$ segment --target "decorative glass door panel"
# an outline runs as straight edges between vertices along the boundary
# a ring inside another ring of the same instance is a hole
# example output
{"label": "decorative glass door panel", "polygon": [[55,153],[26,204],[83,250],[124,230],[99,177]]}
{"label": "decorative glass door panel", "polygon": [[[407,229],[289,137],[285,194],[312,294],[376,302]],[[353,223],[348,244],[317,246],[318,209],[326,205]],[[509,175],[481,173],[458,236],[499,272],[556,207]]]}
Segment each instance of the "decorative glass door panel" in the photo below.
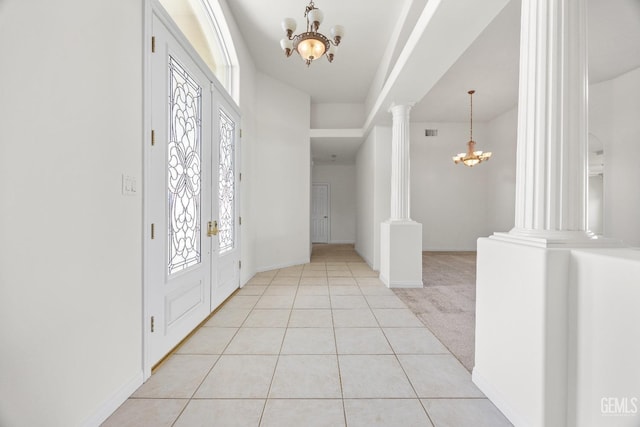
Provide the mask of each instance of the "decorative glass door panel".
{"label": "decorative glass door panel", "polygon": [[219,130],[220,134],[219,143],[219,231],[219,249],[221,254],[233,249],[235,245],[235,219],[236,215],[235,208],[236,187],[235,178],[235,123],[221,108],[219,111]]}
{"label": "decorative glass door panel", "polygon": [[201,110],[202,90],[186,71],[174,58],[169,56],[169,131],[167,168],[168,226],[168,274],[174,274],[201,262],[200,218],[201,214]]}
{"label": "decorative glass door panel", "polygon": [[214,90],[216,129],[217,157],[216,162],[218,170],[214,174],[217,181],[213,184],[217,190],[213,203],[213,210],[217,215],[219,225],[218,244],[218,255],[214,261],[215,272],[211,276],[215,277],[211,300],[213,308],[222,302],[237,289],[240,283],[240,262],[239,237],[240,233],[239,202],[239,167],[238,158],[240,135],[238,125],[240,118],[237,110],[227,94]]}

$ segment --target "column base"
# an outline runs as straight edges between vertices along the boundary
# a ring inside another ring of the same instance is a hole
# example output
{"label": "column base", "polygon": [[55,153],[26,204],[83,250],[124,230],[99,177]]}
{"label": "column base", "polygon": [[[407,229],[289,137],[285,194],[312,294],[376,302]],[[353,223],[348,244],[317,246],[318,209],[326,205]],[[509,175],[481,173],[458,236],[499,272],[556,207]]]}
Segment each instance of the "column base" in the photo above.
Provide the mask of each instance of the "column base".
{"label": "column base", "polygon": [[590,231],[545,231],[529,230],[515,228],[508,232],[495,232],[490,238],[507,242],[512,243],[543,248],[605,248],[622,247],[623,245],[621,241],[596,235]]}
{"label": "column base", "polygon": [[567,403],[567,317],[570,258],[570,250],[543,248],[535,245],[504,241],[493,238],[478,238],[476,290],[476,325],[475,364],[472,378],[485,395],[516,425],[543,426],[565,425]]}
{"label": "column base", "polygon": [[410,220],[402,221],[389,221],[381,223],[381,230],[380,241],[381,245],[380,260],[380,278],[388,288],[422,288],[422,224]]}
{"label": "column base", "polygon": [[[629,325],[638,324],[637,300],[640,293],[636,279],[640,270],[640,253],[633,249],[610,249],[621,244],[613,239],[592,239],[588,245],[581,239],[553,239],[549,236],[514,237],[511,233],[500,233],[489,238],[478,238],[476,289],[476,326],[474,382],[514,425],[543,426],[597,426],[610,424],[613,413],[603,413],[600,406],[601,399],[612,397],[621,401],[628,396],[640,396],[639,377],[632,368],[640,353],[640,348],[628,336]],[[640,417],[635,411],[621,414],[626,425],[638,421]]]}

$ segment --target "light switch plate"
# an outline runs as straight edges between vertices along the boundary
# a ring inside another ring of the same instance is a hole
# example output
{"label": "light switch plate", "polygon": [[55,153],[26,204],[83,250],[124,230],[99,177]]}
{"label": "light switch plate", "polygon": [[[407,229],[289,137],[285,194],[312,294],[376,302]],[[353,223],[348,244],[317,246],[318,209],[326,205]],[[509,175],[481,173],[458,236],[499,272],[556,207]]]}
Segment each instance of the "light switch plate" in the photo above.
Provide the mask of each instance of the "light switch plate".
{"label": "light switch plate", "polygon": [[135,196],[137,193],[137,181],[135,176],[124,174],[122,174],[122,194],[129,196]]}

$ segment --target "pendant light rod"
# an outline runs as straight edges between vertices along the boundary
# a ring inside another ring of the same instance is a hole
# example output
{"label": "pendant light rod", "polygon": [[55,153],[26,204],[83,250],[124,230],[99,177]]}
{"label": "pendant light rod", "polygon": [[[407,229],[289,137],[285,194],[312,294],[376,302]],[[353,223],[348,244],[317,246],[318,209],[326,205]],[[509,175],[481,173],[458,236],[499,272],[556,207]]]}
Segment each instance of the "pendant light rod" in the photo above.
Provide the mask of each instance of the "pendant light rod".
{"label": "pendant light rod", "polygon": [[475,90],[471,90],[467,92],[470,96],[470,141],[474,140],[473,139],[473,135],[472,137],[473,131],[473,95],[475,92]]}

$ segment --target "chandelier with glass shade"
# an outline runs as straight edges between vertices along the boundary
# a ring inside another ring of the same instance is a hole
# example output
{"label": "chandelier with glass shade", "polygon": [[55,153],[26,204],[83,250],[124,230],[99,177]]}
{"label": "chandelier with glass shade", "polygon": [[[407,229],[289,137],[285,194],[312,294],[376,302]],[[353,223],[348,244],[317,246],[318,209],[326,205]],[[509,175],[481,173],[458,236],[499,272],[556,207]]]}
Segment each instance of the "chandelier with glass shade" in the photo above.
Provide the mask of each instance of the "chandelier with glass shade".
{"label": "chandelier with glass shade", "polygon": [[322,11],[314,6],[314,2],[310,1],[308,6],[306,7],[304,15],[306,19],[306,32],[295,35],[293,33],[296,28],[296,21],[291,18],[285,18],[282,22],[282,27],[287,36],[281,40],[280,44],[287,57],[291,56],[295,49],[308,66],[315,60],[325,55],[330,62],[332,62],[338,46],[344,34],[344,28],[340,25],[335,25],[331,30],[332,39],[330,39],[318,31],[324,17]]}
{"label": "chandelier with glass shade", "polygon": [[484,161],[488,161],[492,154],[491,152],[475,151],[475,145],[476,143],[473,139],[473,95],[476,91],[474,90],[467,91],[470,96],[470,139],[467,144],[468,148],[467,153],[460,153],[453,157],[454,164],[462,163],[470,167],[471,167]]}

